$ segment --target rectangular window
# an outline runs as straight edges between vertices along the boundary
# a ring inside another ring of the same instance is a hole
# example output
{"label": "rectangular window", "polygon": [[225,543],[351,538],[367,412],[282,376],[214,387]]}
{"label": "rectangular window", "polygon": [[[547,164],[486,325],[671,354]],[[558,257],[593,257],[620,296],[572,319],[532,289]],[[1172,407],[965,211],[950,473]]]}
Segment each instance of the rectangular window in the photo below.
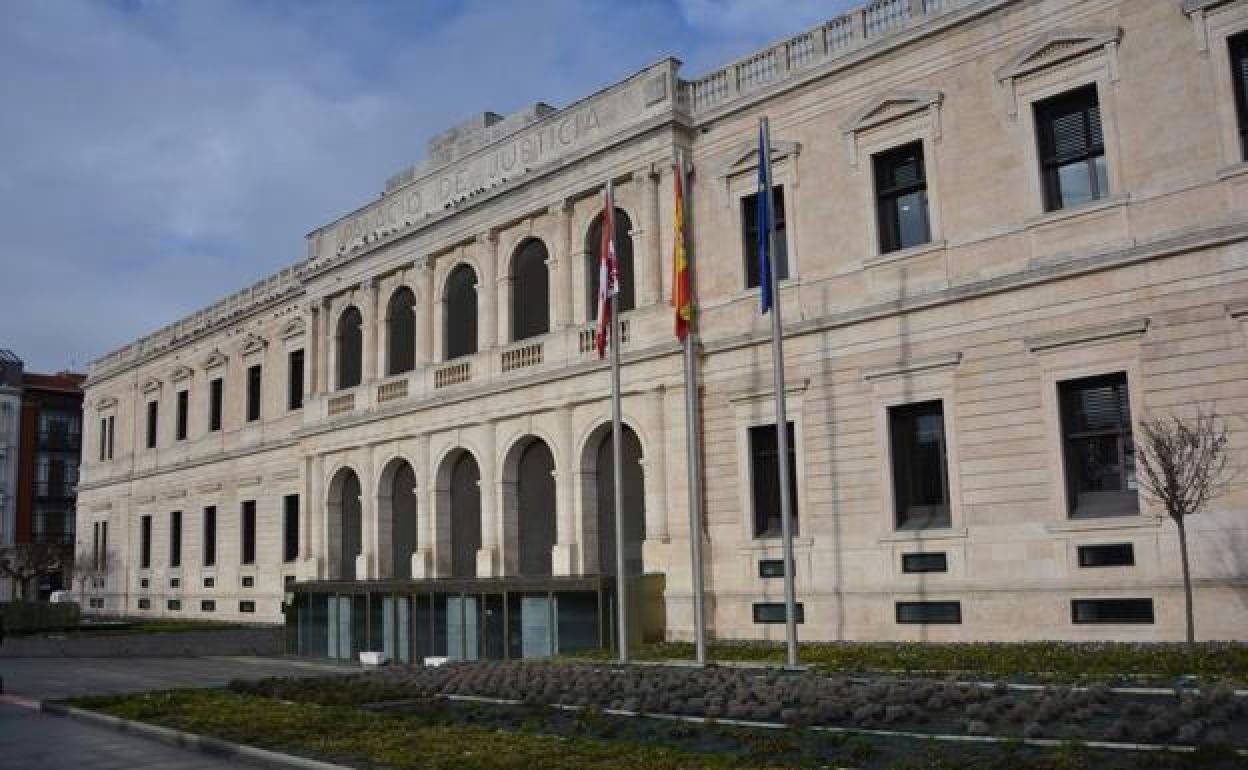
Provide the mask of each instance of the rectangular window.
{"label": "rectangular window", "polygon": [[101,566],[100,555],[100,522],[94,522],[93,527],[92,552],[92,564],[93,570],[99,570]]}
{"label": "rectangular window", "polygon": [[895,515],[896,527],[902,531],[951,527],[945,434],[942,401],[927,402],[891,407],[889,413]]}
{"label": "rectangular window", "polygon": [[942,573],[948,571],[946,553],[910,553],[902,555],[902,573]]}
{"label": "rectangular window", "polygon": [[176,588],[180,587],[180,578],[175,577],[170,579],[170,588]]}
{"label": "rectangular window", "polygon": [[1248,159],[1248,33],[1242,33],[1231,37],[1228,41],[1238,128],[1241,142],[1241,157]]}
{"label": "rectangular window", "polygon": [[255,581],[255,575],[246,575],[241,577],[241,586],[245,588],[249,588],[254,587]]}
{"label": "rectangular window", "polygon": [[1071,601],[1072,613],[1072,622],[1076,624],[1154,624],[1154,611],[1153,600],[1148,598],[1114,598],[1112,599],[1076,599]]}
{"label": "rectangular window", "polygon": [[262,370],[261,365],[257,364],[247,368],[247,421],[255,421],[261,418],[261,382]]}
{"label": "rectangular window", "polygon": [[914,602],[897,602],[895,606],[897,624],[961,624],[961,618],[960,601],[916,601]]}
{"label": "rectangular window", "polygon": [[107,459],[108,418],[100,418],[100,425],[99,448],[99,459],[101,462]]}
{"label": "rectangular window", "polygon": [[887,253],[920,245],[930,240],[930,230],[923,149],[921,140],[874,156],[873,163],[876,191],[880,252]]}
{"label": "rectangular window", "polygon": [[151,605],[150,604],[150,598],[138,598],[137,605],[138,609],[143,610],[149,610]]}
{"label": "rectangular window", "polygon": [[149,578],[140,578],[140,589],[148,589],[150,581]]}
{"label": "rectangular window", "polygon": [[114,456],[115,417],[110,415],[107,419],[107,455],[105,459],[112,460]]}
{"label": "rectangular window", "polygon": [[[742,231],[745,272],[745,285],[747,289],[757,288],[760,284],[758,244],[758,230],[759,226],[757,212],[758,197],[756,193],[741,198]],[[782,281],[789,277],[787,253],[786,227],[784,203],[784,189],[782,185],[772,187],[773,215],[775,223],[775,252],[774,256],[777,278]]]}
{"label": "rectangular window", "polygon": [[201,612],[215,612],[215,600],[201,600]]}
{"label": "rectangular window", "polygon": [[203,566],[208,567],[214,566],[216,561],[216,516],[217,510],[215,506],[208,506],[203,509],[202,532],[202,558]]}
{"label": "rectangular window", "polygon": [[239,601],[239,613],[255,613],[255,601]]}
{"label": "rectangular window", "polygon": [[304,374],[304,351],[300,349],[289,352],[288,361],[288,409],[294,411],[303,407]]}
{"label": "rectangular window", "polygon": [[256,501],[243,501],[241,509],[241,564],[255,564],[256,511]]}
{"label": "rectangular window", "polygon": [[[753,615],[753,622],[759,624],[782,624],[786,622],[786,612],[784,602],[776,603],[754,603],[752,607]],[[804,623],[804,604],[795,602],[795,622],[799,624]]]}
{"label": "rectangular window", "polygon": [[1089,85],[1035,104],[1035,115],[1046,210],[1054,211],[1105,197],[1108,193],[1107,169],[1096,85]]}
{"label": "rectangular window", "polygon": [[1133,545],[1129,543],[1121,544],[1089,545],[1077,547],[1079,567],[1099,567],[1130,566],[1134,565]]}
{"label": "rectangular window", "polygon": [[[777,537],[782,534],[780,481],[777,432],[775,424],[750,426],[749,435],[755,537]],[[792,422],[788,422],[789,488],[792,505],[792,530],[795,536],[798,532],[798,508],[795,445],[795,434]]]}
{"label": "rectangular window", "polygon": [[152,518],[149,514],[141,517],[140,569],[148,569],[151,565],[151,550]]}
{"label": "rectangular window", "polygon": [[284,536],[284,561],[291,562],[297,560],[299,548],[299,496],[294,494],[284,496],[283,526]]}
{"label": "rectangular window", "polygon": [[100,522],[100,549],[99,564],[101,570],[108,570],[108,521]]}
{"label": "rectangular window", "polygon": [[169,563],[169,567],[180,567],[181,561],[182,537],[182,515],[181,511],[175,511],[170,514],[170,522],[169,545],[170,552]]}
{"label": "rectangular window", "polygon": [[783,559],[767,559],[759,561],[759,577],[768,579],[773,578],[784,578],[784,563]]}
{"label": "rectangular window", "polygon": [[181,601],[178,599],[168,599],[167,602],[167,609],[170,611],[181,611]]}
{"label": "rectangular window", "polygon": [[222,425],[223,395],[223,378],[216,378],[211,381],[209,391],[209,432],[221,431]]}
{"label": "rectangular window", "polygon": [[149,401],[147,407],[146,436],[146,447],[150,449],[157,447],[158,427],[158,401]]}
{"label": "rectangular window", "polygon": [[175,438],[180,441],[187,439],[188,430],[189,392],[185,390],[177,392],[176,413],[176,431]]}
{"label": "rectangular window", "polygon": [[1129,399],[1125,372],[1059,383],[1064,459],[1069,511],[1071,517],[1094,517],[1137,514],[1138,501]]}

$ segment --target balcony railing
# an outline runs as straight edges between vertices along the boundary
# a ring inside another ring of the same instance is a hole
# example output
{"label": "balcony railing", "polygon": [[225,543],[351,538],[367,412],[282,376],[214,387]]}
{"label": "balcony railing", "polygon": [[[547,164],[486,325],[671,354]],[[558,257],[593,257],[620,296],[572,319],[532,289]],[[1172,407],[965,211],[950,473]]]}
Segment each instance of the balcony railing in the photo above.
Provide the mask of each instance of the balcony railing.
{"label": "balcony railing", "polygon": [[394,400],[405,399],[408,395],[408,381],[406,378],[380,384],[377,389],[376,400],[379,404]]}
{"label": "balcony railing", "polygon": [[348,413],[354,410],[355,404],[355,393],[346,393],[344,394],[332,397],[328,400],[327,407],[327,416],[332,417]]}
{"label": "balcony railing", "polygon": [[[584,354],[595,350],[595,342],[597,330],[597,322],[588,324],[579,332],[579,353]],[[622,346],[626,346],[630,341],[630,323],[628,318],[620,318],[620,335]]]}
{"label": "balcony railing", "polygon": [[526,344],[503,351],[500,357],[500,368],[504,373],[531,366],[540,365],[543,361],[543,344],[540,340],[532,343]]}
{"label": "balcony railing", "polygon": [[461,363],[457,363],[442,367],[434,372],[434,388],[441,388],[470,381],[472,377],[471,362],[466,361]]}

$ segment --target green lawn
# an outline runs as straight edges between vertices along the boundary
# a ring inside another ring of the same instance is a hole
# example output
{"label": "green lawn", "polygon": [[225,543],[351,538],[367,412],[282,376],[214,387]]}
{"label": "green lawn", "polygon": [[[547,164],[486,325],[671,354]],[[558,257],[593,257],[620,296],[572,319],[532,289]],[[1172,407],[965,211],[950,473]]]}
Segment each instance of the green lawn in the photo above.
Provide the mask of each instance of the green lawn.
{"label": "green lawn", "polygon": [[[1248,682],[1248,643],[1203,642],[1192,645],[1173,643],[1085,643],[1051,642],[993,643],[889,643],[853,642],[823,643],[811,642],[800,645],[800,663],[830,670],[846,672],[932,672],[973,676],[1050,681],[1098,681],[1111,684],[1122,681],[1169,680],[1190,674],[1204,680]],[[783,645],[753,642],[724,642],[708,644],[708,661],[764,662],[782,665],[786,659]],[[695,647],[688,643],[671,642],[639,646],[631,652],[635,660],[693,660]],[[609,659],[614,655],[603,650],[585,654],[584,658]]]}

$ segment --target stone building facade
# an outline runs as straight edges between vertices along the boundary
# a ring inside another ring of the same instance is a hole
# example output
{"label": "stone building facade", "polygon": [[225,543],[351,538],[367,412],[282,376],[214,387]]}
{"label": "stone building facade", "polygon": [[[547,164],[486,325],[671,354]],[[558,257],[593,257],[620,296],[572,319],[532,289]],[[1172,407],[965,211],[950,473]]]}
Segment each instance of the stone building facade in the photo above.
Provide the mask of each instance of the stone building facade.
{"label": "stone building facade", "polygon": [[[1248,165],[1245,161],[1248,2],[1237,0],[878,0],[692,81],[669,58],[558,111],[543,104],[504,118],[489,112],[431,139],[425,160],[390,179],[381,198],[307,235],[307,258],[260,283],[94,362],[88,379],[78,533],[106,521],[111,559],[103,611],[279,621],[288,583],[604,574],[600,449],[610,417],[608,372],[591,350],[594,242],[604,182],[613,179],[629,258],[630,309],[623,317],[623,411],[631,442],[625,512],[636,570],[662,575],[666,637],[688,639],[692,632],[683,372],[670,309],[674,157],[682,151],[690,164],[690,250],[695,264],[703,436],[707,611],[717,638],[783,638],[773,507],[775,453],[768,326],[749,267],[758,117],[769,116],[787,276],[781,285],[797,508],[796,583],[804,639],[1179,639],[1184,611],[1175,530],[1135,489],[1131,428],[1142,416],[1212,407],[1230,422],[1234,453],[1243,458],[1248,358]],[[1191,524],[1198,632],[1205,638],[1248,638],[1248,497],[1239,485]]]}

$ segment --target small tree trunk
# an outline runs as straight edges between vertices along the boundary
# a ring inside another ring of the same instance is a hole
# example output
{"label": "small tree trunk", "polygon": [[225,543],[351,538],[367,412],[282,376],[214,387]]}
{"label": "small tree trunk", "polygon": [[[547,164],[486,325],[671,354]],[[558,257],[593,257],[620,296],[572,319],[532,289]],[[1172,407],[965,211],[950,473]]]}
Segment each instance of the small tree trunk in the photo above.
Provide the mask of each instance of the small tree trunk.
{"label": "small tree trunk", "polygon": [[1189,644],[1194,643],[1194,623],[1193,596],[1189,564],[1188,551],[1184,523],[1182,518],[1175,518],[1178,530],[1185,595],[1186,639]]}

